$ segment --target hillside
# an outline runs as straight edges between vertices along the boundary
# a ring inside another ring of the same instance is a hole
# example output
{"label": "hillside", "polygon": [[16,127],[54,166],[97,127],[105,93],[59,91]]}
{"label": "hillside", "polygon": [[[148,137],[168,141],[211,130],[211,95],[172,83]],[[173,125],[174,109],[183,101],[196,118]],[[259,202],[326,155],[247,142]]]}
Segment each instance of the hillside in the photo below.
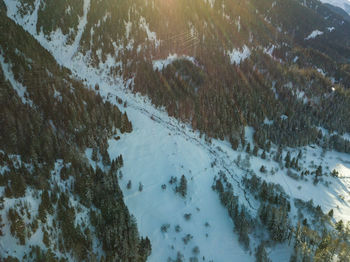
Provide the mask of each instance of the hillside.
{"label": "hillside", "polygon": [[178,0],[135,0],[131,1],[89,0],[56,2],[47,0],[0,0],[1,105],[5,109],[1,115],[0,130],[2,195],[0,256],[6,259],[68,261],[163,261],[280,261],[350,261],[350,191],[350,133],[349,48],[350,24],[341,13],[315,0],[192,1]]}
{"label": "hillside", "polygon": [[333,0],[322,0],[321,2],[333,5],[334,6],[338,7],[342,9],[349,14],[350,12],[350,2],[347,0],[341,0],[337,1]]}
{"label": "hillside", "polygon": [[[126,116],[117,107],[103,101],[101,97],[83,86],[81,82],[71,78],[69,70],[57,65],[54,59],[38,42],[3,14],[0,19],[0,30],[9,32],[0,36],[1,122],[0,127],[1,219],[0,260],[14,258],[18,261],[44,261],[99,260],[103,257],[109,261],[120,259],[124,261],[145,260],[150,250],[149,239],[140,238],[137,229],[136,222],[129,212],[123,201],[123,196],[116,176],[123,164],[121,155],[111,161],[107,152],[107,142],[113,135],[132,131],[131,125]],[[93,163],[89,163],[87,152],[91,152],[95,156]]]}

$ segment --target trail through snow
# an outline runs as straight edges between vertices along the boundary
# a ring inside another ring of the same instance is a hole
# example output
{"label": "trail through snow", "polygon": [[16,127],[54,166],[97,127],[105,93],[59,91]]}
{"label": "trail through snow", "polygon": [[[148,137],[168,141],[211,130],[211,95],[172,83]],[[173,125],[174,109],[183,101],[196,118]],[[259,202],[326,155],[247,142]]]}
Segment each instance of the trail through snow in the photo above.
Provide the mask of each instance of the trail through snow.
{"label": "trail through snow", "polygon": [[[245,205],[250,213],[254,216],[258,208],[257,203],[244,189],[241,184],[241,178],[250,172],[237,166],[234,162],[240,154],[243,160],[247,153],[233,150],[228,142],[213,140],[211,145],[188,125],[168,116],[165,111],[155,108],[146,97],[132,94],[129,88],[132,84],[132,80],[125,82],[121,79],[109,77],[106,73],[113,59],[97,70],[88,66],[85,62],[87,58],[76,52],[84,28],[90,1],[84,0],[84,16],[79,24],[79,31],[72,46],[63,45],[59,34],[50,41],[38,34],[26,23],[22,23],[15,14],[12,0],[5,0],[10,9],[7,14],[34,36],[46,49],[50,51],[60,64],[70,69],[76,77],[83,80],[86,85],[92,87],[99,83],[100,95],[126,112],[133,125],[133,133],[121,135],[121,140],[110,139],[108,151],[112,160],[122,153],[124,159],[123,176],[120,182],[128,208],[136,218],[141,235],[149,237],[152,243],[152,252],[149,262],[167,261],[168,257],[175,259],[179,250],[187,260],[195,255],[193,250],[197,245],[200,249],[199,259],[205,257],[206,261],[230,261],[238,257],[242,262],[255,260],[238,242],[237,234],[233,232],[233,224],[220,202],[218,195],[211,189],[214,177],[221,171],[225,172],[233,186],[234,193],[240,196],[240,203]],[[280,184],[288,194],[306,201],[313,199],[315,204],[320,204],[326,213],[333,207],[336,219],[350,220],[349,190],[350,184],[350,156],[330,151],[322,157],[322,150],[314,147],[303,148],[304,155],[303,166],[313,166],[321,164],[327,172],[335,168],[341,173],[342,178],[338,179],[326,177],[332,184],[328,187],[322,185],[314,186],[311,181],[296,181],[286,175],[286,170],[279,169],[274,175],[259,173],[262,164],[269,170],[279,168],[278,164],[273,161],[250,156],[251,170],[266,181]],[[172,175],[180,179],[181,175],[185,175],[188,182],[188,196],[184,199],[174,192],[175,187],[168,183]],[[282,245],[270,250],[273,261],[283,261],[290,255],[292,248]],[[250,51],[247,47],[241,51],[233,51],[230,55],[233,63],[238,63],[250,56]],[[247,129],[247,141],[252,141],[253,129]],[[194,238],[185,245],[183,238],[189,233]],[[126,109],[117,103],[117,98],[121,98],[127,105]],[[170,224],[167,232],[161,232],[161,225]],[[128,191],[126,185],[130,179],[133,187]],[[251,241],[252,247],[256,246],[256,240],[252,236]],[[35,10],[28,20],[35,21]],[[184,214],[191,214],[191,220],[184,219]],[[290,149],[293,155],[297,154],[297,149]],[[138,189],[139,183],[143,185],[142,193]],[[166,190],[161,189],[161,185],[166,185]],[[182,229],[174,230],[177,225]],[[294,216],[296,207],[292,207]],[[36,0],[37,6],[41,0]]]}

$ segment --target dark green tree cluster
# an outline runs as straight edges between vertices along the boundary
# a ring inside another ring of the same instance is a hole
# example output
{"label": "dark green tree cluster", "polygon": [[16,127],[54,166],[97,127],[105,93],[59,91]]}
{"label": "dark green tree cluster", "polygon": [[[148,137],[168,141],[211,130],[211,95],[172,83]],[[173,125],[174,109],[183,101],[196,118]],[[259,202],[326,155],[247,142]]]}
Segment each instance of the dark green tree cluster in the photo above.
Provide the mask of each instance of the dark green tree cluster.
{"label": "dark green tree cluster", "polygon": [[250,242],[249,233],[253,228],[252,220],[249,214],[243,205],[239,205],[238,196],[235,196],[233,192],[232,184],[229,183],[225,174],[224,173],[220,173],[218,178],[215,179],[212,188],[218,192],[221,202],[227,209],[229,215],[233,221],[235,226],[235,230],[238,234],[240,243],[248,250]]}
{"label": "dark green tree cluster", "polygon": [[186,197],[187,193],[187,180],[185,176],[183,175],[182,174],[180,181],[180,183],[178,187],[176,187],[176,192],[177,192],[184,198]]}

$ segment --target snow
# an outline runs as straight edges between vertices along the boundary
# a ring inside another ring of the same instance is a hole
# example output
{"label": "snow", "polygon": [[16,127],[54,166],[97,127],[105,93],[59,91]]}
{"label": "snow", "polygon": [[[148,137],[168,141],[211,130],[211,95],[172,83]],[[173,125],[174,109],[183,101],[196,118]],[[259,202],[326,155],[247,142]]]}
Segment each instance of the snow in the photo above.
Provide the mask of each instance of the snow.
{"label": "snow", "polygon": [[140,20],[139,26],[146,32],[148,40],[152,42],[154,42],[155,47],[159,47],[160,43],[160,40],[157,39],[156,33],[150,30],[149,25],[144,17],[141,17]]}
{"label": "snow", "polygon": [[[163,119],[159,119],[160,123],[154,122],[147,113],[143,114],[138,109],[128,108],[127,112],[130,120],[132,121],[134,130],[131,134],[125,135],[119,141],[109,140],[109,152],[112,158],[116,158],[120,153],[125,158],[123,171],[124,177],[121,183],[127,205],[136,218],[142,235],[147,235],[151,239],[153,251],[149,261],[166,261],[169,256],[175,258],[177,251],[181,251],[187,258],[192,256],[192,249],[196,246],[200,246],[200,256],[205,256],[208,260],[221,261],[231,261],[230,256],[241,257],[242,261],[251,261],[251,257],[240,248],[237,242],[237,236],[232,233],[233,225],[227,214],[227,212],[221,205],[217,195],[210,189],[215,171],[211,169],[210,164],[212,160],[205,147],[200,146],[203,141],[192,141],[193,135],[189,138],[182,134],[182,130],[177,127],[175,120],[166,119],[175,125],[175,131],[164,127]],[[168,183],[172,175],[179,178],[183,173],[188,179],[188,196],[184,199],[177,195]],[[181,238],[190,233],[194,238],[188,245],[184,244]],[[171,224],[168,233],[162,233],[160,227],[164,224]],[[185,221],[183,216],[186,212],[192,214],[190,221]],[[133,186],[131,190],[126,190],[126,184],[130,178]],[[183,230],[177,234],[174,229],[175,225],[180,225]],[[143,191],[139,193],[137,185],[140,181],[144,186]],[[164,192],[161,188],[161,184],[166,184],[167,188]],[[210,223],[210,227],[205,227],[206,222]],[[170,245],[176,246],[174,251]]]}
{"label": "snow", "polygon": [[[318,146],[301,147],[304,156],[300,162],[304,168],[313,168],[318,165],[323,165],[323,171],[328,173],[335,169],[339,170],[340,178],[324,177],[324,181],[331,183],[329,187],[320,182],[317,186],[313,185],[311,176],[304,180],[295,180],[285,174],[287,170],[282,168],[268,156],[266,160],[252,156],[240,151],[234,151],[228,142],[213,139],[211,144],[202,137],[189,126],[169,117],[164,110],[156,109],[147,98],[132,94],[128,89],[133,83],[133,78],[125,82],[121,78],[108,76],[109,69],[116,61],[111,57],[97,69],[88,66],[88,57],[78,53],[69,61],[65,59],[58,60],[69,68],[78,79],[86,79],[85,84],[90,87],[98,83],[100,87],[99,92],[104,99],[116,104],[116,96],[128,103],[126,108],[119,106],[122,111],[126,111],[133,125],[133,133],[123,134],[120,140],[110,139],[108,151],[112,160],[122,153],[124,159],[123,176],[120,182],[128,208],[136,218],[141,236],[148,236],[152,244],[151,262],[167,261],[168,257],[176,258],[177,250],[184,254],[186,262],[193,256],[192,249],[197,245],[200,249],[200,257],[205,256],[206,261],[232,261],[234,257],[242,261],[255,261],[253,257],[238,244],[237,234],[233,232],[233,224],[220,202],[218,195],[210,189],[214,178],[221,170],[226,173],[236,195],[240,196],[239,200],[254,217],[257,211],[256,200],[242,188],[241,179],[248,171],[252,171],[266,181],[279,184],[292,199],[299,198],[305,201],[312,199],[315,205],[320,205],[325,213],[334,208],[334,218],[350,221],[350,179],[350,156],[332,151],[324,153]],[[185,175],[188,182],[188,194],[185,199],[176,194],[168,182],[171,176],[175,176],[179,179],[181,175]],[[50,42],[33,32],[34,36],[57,58],[61,57],[70,50],[69,46],[58,47],[54,45],[56,39]],[[269,250],[273,261],[285,261],[292,251],[292,247],[285,245],[279,245]],[[235,49],[229,53],[232,64],[238,64],[248,58],[252,51],[245,45],[241,50]],[[168,59],[152,61],[154,68],[160,70],[179,57],[175,55],[169,55]],[[239,155],[250,158],[250,167],[245,167],[234,163]],[[150,31],[144,19],[141,24],[147,34],[149,40],[157,42],[156,35]],[[247,141],[253,143],[254,128],[246,127],[245,132]],[[265,165],[268,170],[275,169],[275,174],[263,174],[259,172],[261,165]],[[191,234],[193,238],[186,246],[181,239],[187,234]],[[163,233],[160,229],[163,224],[170,224],[169,232]],[[258,240],[251,236],[252,250],[258,244]],[[188,222],[182,217],[186,213],[191,213],[192,217]],[[175,232],[174,227],[179,224],[183,230],[179,233]],[[292,219],[297,214],[296,208],[292,204]],[[132,180],[132,187],[129,191],[126,187],[128,180]],[[92,165],[90,148],[85,152]],[[290,149],[292,156],[296,155],[299,149]],[[137,190],[140,181],[143,185],[142,193]],[[166,190],[161,189],[162,184],[166,184]],[[205,228],[206,222],[211,225]],[[281,118],[289,118],[283,114]]]}
{"label": "snow", "polygon": [[315,39],[315,38],[324,34],[323,32],[318,30],[314,30],[309,36],[304,39],[306,40]]}
{"label": "snow", "polygon": [[276,46],[274,45],[270,45],[269,47],[265,47],[263,50],[264,53],[268,55],[275,60],[276,60],[282,63],[282,60],[281,59],[277,60],[279,59],[275,59],[275,56],[274,58],[273,53],[276,48]]}
{"label": "snow", "polygon": [[72,59],[78,50],[81,38],[87,23],[87,15],[90,8],[90,0],[84,0],[84,7],[83,5],[84,12],[83,17],[80,18],[76,35],[75,39],[71,45],[68,44],[68,36],[63,34],[60,28],[53,32],[49,36],[45,36],[42,31],[37,33],[36,29],[36,25],[38,18],[38,12],[40,4],[40,0],[35,0],[35,7],[34,12],[26,16],[22,17],[18,14],[19,2],[11,0],[4,0],[7,7],[7,15],[15,21],[36,38],[41,44],[44,47],[54,56],[57,62],[61,65],[67,65]]}
{"label": "snow", "polygon": [[275,122],[272,120],[270,120],[267,118],[264,119],[264,124],[267,125],[271,125]]}
{"label": "snow", "polygon": [[319,68],[316,69],[317,71],[318,72],[323,76],[326,76],[326,74],[323,69]]}
{"label": "snow", "polygon": [[125,22],[126,34],[126,38],[129,39],[129,36],[132,28],[132,24],[129,20],[128,22]]}
{"label": "snow", "polygon": [[238,32],[240,32],[241,28],[241,21],[240,23],[241,19],[239,15],[238,18],[235,23],[237,27]]}
{"label": "snow", "polygon": [[21,16],[18,11],[20,7],[21,3],[19,1],[9,0],[4,0],[5,5],[6,3],[7,9],[7,16],[11,18],[24,28],[29,32],[33,34],[37,31],[36,30],[37,16],[40,5],[41,0],[35,0],[34,4],[35,8],[34,8],[33,12],[25,16]]}
{"label": "snow", "polygon": [[279,117],[283,120],[289,119],[288,118],[288,116],[286,115],[282,115]]}
{"label": "snow", "polygon": [[208,2],[212,9],[214,7],[215,1],[216,0],[204,0],[207,4]]}
{"label": "snow", "polygon": [[346,140],[350,141],[350,133],[345,133],[342,137]]}
{"label": "snow", "polygon": [[231,62],[231,64],[235,64],[238,65],[243,61],[247,59],[251,54],[251,52],[249,48],[245,45],[244,45],[241,50],[239,49],[234,49],[230,52],[228,54],[230,58]]}
{"label": "snow", "polygon": [[189,56],[179,56],[176,54],[169,54],[169,56],[165,59],[155,60],[151,63],[153,63],[153,68],[156,72],[156,70],[161,71],[169,65],[173,63],[174,61],[183,59],[186,60],[187,60],[195,64],[196,63],[194,58]]}

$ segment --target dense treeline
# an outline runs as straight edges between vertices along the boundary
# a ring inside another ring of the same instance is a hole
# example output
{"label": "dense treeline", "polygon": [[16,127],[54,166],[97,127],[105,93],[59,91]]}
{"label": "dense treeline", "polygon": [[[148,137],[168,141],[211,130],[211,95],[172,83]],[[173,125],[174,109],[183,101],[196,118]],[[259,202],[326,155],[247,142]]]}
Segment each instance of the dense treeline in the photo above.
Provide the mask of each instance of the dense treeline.
{"label": "dense treeline", "polygon": [[[0,54],[4,61],[0,67],[0,145],[0,166],[6,167],[0,176],[1,186],[5,187],[4,198],[18,199],[26,196],[38,198],[39,204],[37,215],[28,204],[11,207],[7,215],[10,222],[11,234],[18,239],[20,245],[25,245],[32,235],[38,230],[42,231],[45,249],[38,246],[31,248],[29,253],[23,258],[32,261],[67,261],[73,259],[77,261],[93,261],[99,259],[106,261],[145,261],[151,251],[150,239],[139,237],[135,220],[129,213],[123,201],[123,196],[118,184],[117,175],[123,164],[122,155],[115,160],[109,158],[107,140],[117,133],[132,132],[132,126],[126,114],[121,112],[117,107],[103,100],[101,96],[70,77],[70,72],[58,66],[50,54],[46,51],[28,34],[5,16],[0,16],[0,32],[8,32],[0,35]],[[93,148],[93,161],[101,162],[103,169],[91,167],[85,155],[86,148]],[[9,76],[6,67],[12,72],[17,86],[6,80]],[[23,95],[15,91],[22,84],[26,89]],[[102,243],[100,251],[92,246],[97,240]],[[84,221],[77,222],[80,215],[85,212]],[[0,216],[7,214],[3,211]]]}
{"label": "dense treeline", "polygon": [[[313,0],[301,1],[290,0],[282,1],[265,0],[252,2],[219,0],[212,3],[203,0],[187,1],[137,0],[115,3],[110,0],[98,1],[92,0],[87,19],[87,25],[83,33],[79,49],[82,53],[90,56],[92,65],[97,67],[110,56],[118,61],[109,68],[109,73],[113,76],[121,75],[127,80],[134,78],[133,90],[149,96],[156,106],[165,106],[170,115],[191,123],[193,127],[210,136],[237,142],[243,135],[244,125],[254,126],[256,142],[261,148],[267,139],[277,144],[292,146],[300,146],[316,143],[322,144],[317,127],[322,127],[340,134],[350,131],[347,119],[349,119],[349,93],[343,86],[348,87],[350,73],[347,60],[350,55],[347,40],[350,35],[350,27],[348,22],[325,6]],[[52,0],[45,5],[41,4],[39,12],[39,27],[45,23],[44,33],[48,35],[57,28],[63,28],[64,34],[68,34],[66,28],[72,28],[72,34],[76,33],[77,17],[82,15],[83,1],[74,2],[68,1],[62,2],[54,11]],[[155,72],[152,65],[153,60],[166,58],[169,53],[193,56],[196,60],[196,65],[184,60],[176,61],[160,71]],[[247,45],[251,53],[250,57],[239,65],[231,64],[228,51]],[[304,40],[315,28],[324,31],[324,35],[309,41]],[[65,14],[64,22],[57,18],[57,14],[69,9]],[[348,152],[344,147],[329,143],[337,150]],[[55,18],[49,23],[45,22],[51,14]],[[272,121],[270,125],[263,124],[266,119]],[[327,28],[337,28],[329,33]]]}
{"label": "dense treeline", "polygon": [[[185,121],[190,121],[193,127],[210,136],[221,138],[228,138],[233,141],[242,137],[244,125],[250,125],[256,129],[255,142],[263,149],[267,139],[279,145],[300,146],[316,143],[323,145],[322,135],[317,128],[321,126],[327,128],[330,132],[336,131],[340,133],[349,132],[350,128],[345,120],[349,118],[350,96],[348,91],[340,86],[332,89],[332,83],[316,70],[278,65],[268,56],[258,51],[251,55],[251,60],[243,62],[240,67],[230,65],[227,57],[216,55],[216,60],[222,59],[214,71],[203,70],[206,66],[197,66],[186,60],[179,60],[160,71],[153,71],[152,64],[145,62],[139,64],[135,80],[134,91],[148,95],[156,106],[165,106],[169,114]],[[342,151],[349,152],[338,146],[333,148]],[[266,124],[264,119],[269,119],[272,123]],[[256,68],[254,72],[250,70],[254,64]],[[328,143],[329,147],[334,144]]]}

